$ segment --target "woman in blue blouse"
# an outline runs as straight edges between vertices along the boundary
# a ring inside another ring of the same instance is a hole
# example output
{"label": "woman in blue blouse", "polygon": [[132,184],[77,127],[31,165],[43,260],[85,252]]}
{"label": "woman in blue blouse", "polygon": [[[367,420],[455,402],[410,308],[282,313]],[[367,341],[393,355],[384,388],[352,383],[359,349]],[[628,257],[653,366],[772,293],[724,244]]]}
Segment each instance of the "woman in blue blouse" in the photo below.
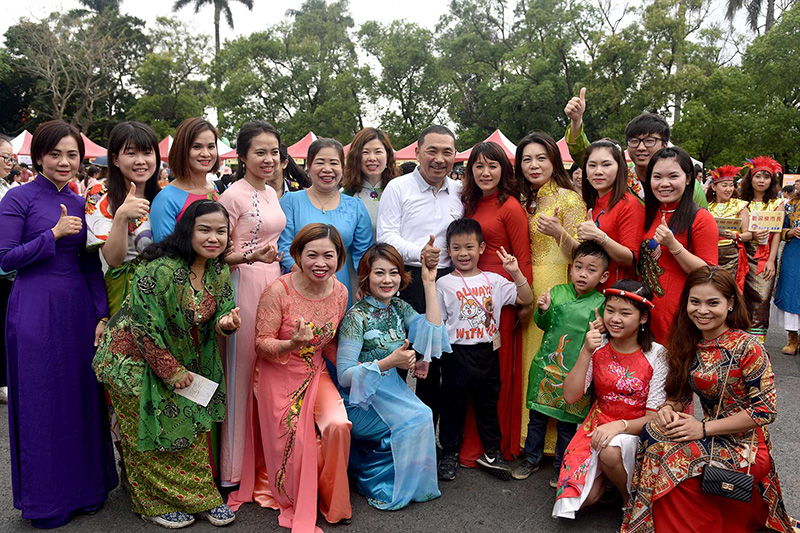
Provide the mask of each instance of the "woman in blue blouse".
{"label": "woman in blue blouse", "polygon": [[[291,271],[295,264],[289,252],[289,247],[296,234],[307,224],[316,222],[335,226],[341,235],[348,257],[352,259],[353,266],[357,267],[361,258],[373,242],[372,227],[368,212],[360,199],[348,196],[340,193],[340,184],[343,174],[344,150],[338,141],[327,138],[319,138],[310,145],[307,158],[308,170],[311,185],[308,189],[287,193],[281,199],[280,204],[286,216],[286,225],[278,241],[278,249],[285,256],[281,262],[284,271]],[[353,300],[347,268],[343,268],[337,272],[337,279],[345,285],[350,293],[349,304]]]}
{"label": "woman in blue blouse", "polygon": [[[415,366],[415,350],[423,354],[425,363],[450,349],[447,333],[442,323],[435,287],[436,270],[428,270],[423,262],[422,278],[426,300],[427,315],[420,315],[407,303],[395,296],[410,280],[410,275],[405,272],[402,258],[392,245],[381,243],[370,248],[360,261],[358,270],[359,288],[365,296],[349,310],[340,327],[337,360],[337,370],[341,394],[352,426],[351,439],[350,469],[356,475],[358,491],[366,496],[370,505],[383,510],[395,510],[407,506],[411,501],[424,502],[440,496],[437,479],[434,427],[431,410],[418,399],[397,372],[397,368],[413,370]],[[416,372],[418,378],[425,378],[427,365],[420,365]]]}

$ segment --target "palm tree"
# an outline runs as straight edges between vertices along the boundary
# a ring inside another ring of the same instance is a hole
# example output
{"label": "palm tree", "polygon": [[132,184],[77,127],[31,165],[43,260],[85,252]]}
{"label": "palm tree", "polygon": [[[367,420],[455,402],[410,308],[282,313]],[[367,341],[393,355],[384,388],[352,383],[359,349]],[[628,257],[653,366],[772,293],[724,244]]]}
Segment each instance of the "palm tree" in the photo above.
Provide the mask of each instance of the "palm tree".
{"label": "palm tree", "polygon": [[[190,4],[194,4],[194,12],[197,13],[207,4],[213,4],[214,8],[215,44],[215,55],[218,55],[220,50],[220,15],[224,13],[226,21],[232,30],[234,26],[230,6],[230,0],[176,0],[173,6],[173,11],[176,11]],[[253,8],[253,0],[235,0],[245,5],[251,12]]]}
{"label": "palm tree", "polygon": [[[737,12],[744,8],[747,12],[747,19],[748,25],[752,31],[758,32],[759,28],[759,17],[764,5],[763,0],[727,0],[726,14],[725,16],[728,21],[732,22]],[[766,17],[764,27],[764,33],[768,32],[775,22],[775,0],[767,0],[766,5]]]}

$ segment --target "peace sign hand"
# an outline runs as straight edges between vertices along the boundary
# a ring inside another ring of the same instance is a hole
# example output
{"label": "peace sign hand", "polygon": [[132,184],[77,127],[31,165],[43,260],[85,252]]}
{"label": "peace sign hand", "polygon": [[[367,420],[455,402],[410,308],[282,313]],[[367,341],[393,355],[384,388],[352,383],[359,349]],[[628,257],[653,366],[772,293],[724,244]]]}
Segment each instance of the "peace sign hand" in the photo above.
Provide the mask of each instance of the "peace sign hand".
{"label": "peace sign hand", "polygon": [[496,252],[498,256],[502,262],[504,270],[513,276],[516,273],[520,271],[518,261],[516,257],[511,254],[507,253],[503,246]]}

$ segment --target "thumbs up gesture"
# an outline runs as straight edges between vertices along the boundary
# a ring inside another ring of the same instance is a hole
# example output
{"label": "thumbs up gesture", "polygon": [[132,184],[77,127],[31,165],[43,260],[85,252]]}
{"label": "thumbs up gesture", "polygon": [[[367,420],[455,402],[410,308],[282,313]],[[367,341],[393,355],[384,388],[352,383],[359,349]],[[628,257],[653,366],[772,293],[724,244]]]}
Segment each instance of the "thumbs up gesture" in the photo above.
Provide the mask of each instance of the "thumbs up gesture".
{"label": "thumbs up gesture", "polygon": [[556,205],[553,216],[541,215],[537,222],[537,230],[542,233],[556,239],[560,239],[563,233],[563,229],[558,214],[559,209]]}
{"label": "thumbs up gesture", "polygon": [[669,249],[676,247],[677,241],[672,231],[668,225],[666,219],[666,215],[662,213],[661,224],[656,229],[654,236],[654,240],[659,244],[665,246]]}
{"label": "thumbs up gesture", "polygon": [[435,270],[438,265],[440,253],[440,249],[435,246],[435,236],[431,234],[428,241],[422,249],[421,253],[422,261],[424,262],[428,269]]}
{"label": "thumbs up gesture", "polygon": [[591,354],[599,347],[602,342],[602,334],[599,329],[595,328],[593,321],[589,323],[589,330],[586,335],[583,349]]}
{"label": "thumbs up gesture", "polygon": [[129,191],[122,205],[118,207],[115,213],[115,217],[117,216],[122,217],[122,220],[135,220],[143,217],[149,213],[150,202],[143,198],[138,198],[136,195],[137,187],[135,183],[131,183]]}
{"label": "thumbs up gesture", "polygon": [[537,306],[539,310],[543,313],[547,311],[551,305],[551,289],[548,287],[547,291],[540,296],[537,301]]}
{"label": "thumbs up gesture", "polygon": [[606,328],[602,317],[599,312],[599,307],[594,310],[595,315],[595,319],[590,322],[591,327],[598,330],[602,333],[606,333]]}
{"label": "thumbs up gesture", "polygon": [[60,239],[62,237],[79,233],[82,227],[82,218],[75,216],[71,216],[67,214],[67,209],[64,204],[60,204],[61,212],[60,216],[55,226],[51,230],[53,233],[56,240]]}
{"label": "thumbs up gesture", "polygon": [[566,115],[571,121],[571,131],[574,136],[582,125],[582,118],[585,112],[586,106],[585,96],[586,92],[586,88],[584,86],[580,91],[579,95],[570,99],[565,108],[564,111]]}
{"label": "thumbs up gesture", "polygon": [[409,342],[406,338],[403,345],[394,350],[390,355],[394,367],[404,369],[413,369],[416,361],[416,352],[412,349],[409,348]]}

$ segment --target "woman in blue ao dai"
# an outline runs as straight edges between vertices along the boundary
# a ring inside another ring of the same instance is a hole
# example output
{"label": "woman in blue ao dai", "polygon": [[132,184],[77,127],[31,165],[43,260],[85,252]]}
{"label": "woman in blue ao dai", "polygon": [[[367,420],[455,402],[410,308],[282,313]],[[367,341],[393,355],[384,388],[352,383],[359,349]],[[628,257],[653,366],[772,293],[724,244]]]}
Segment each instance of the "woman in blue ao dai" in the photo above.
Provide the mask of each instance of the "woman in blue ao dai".
{"label": "woman in blue ao dai", "polygon": [[[407,506],[411,501],[422,502],[439,497],[436,467],[435,436],[431,410],[419,400],[397,372],[398,368],[413,370],[417,378],[426,378],[429,360],[451,350],[447,334],[442,322],[435,290],[436,271],[426,269],[423,262],[422,276],[426,299],[427,314],[423,316],[414,311],[410,305],[394,295],[410,281],[401,257],[391,245],[381,243],[371,247],[360,261],[358,270],[359,286],[365,296],[349,310],[341,324],[337,360],[337,367],[340,390],[352,425],[350,467],[357,480],[357,488],[373,507],[384,510],[396,510]],[[414,350],[409,349],[409,343],[425,357],[416,364]]]}

